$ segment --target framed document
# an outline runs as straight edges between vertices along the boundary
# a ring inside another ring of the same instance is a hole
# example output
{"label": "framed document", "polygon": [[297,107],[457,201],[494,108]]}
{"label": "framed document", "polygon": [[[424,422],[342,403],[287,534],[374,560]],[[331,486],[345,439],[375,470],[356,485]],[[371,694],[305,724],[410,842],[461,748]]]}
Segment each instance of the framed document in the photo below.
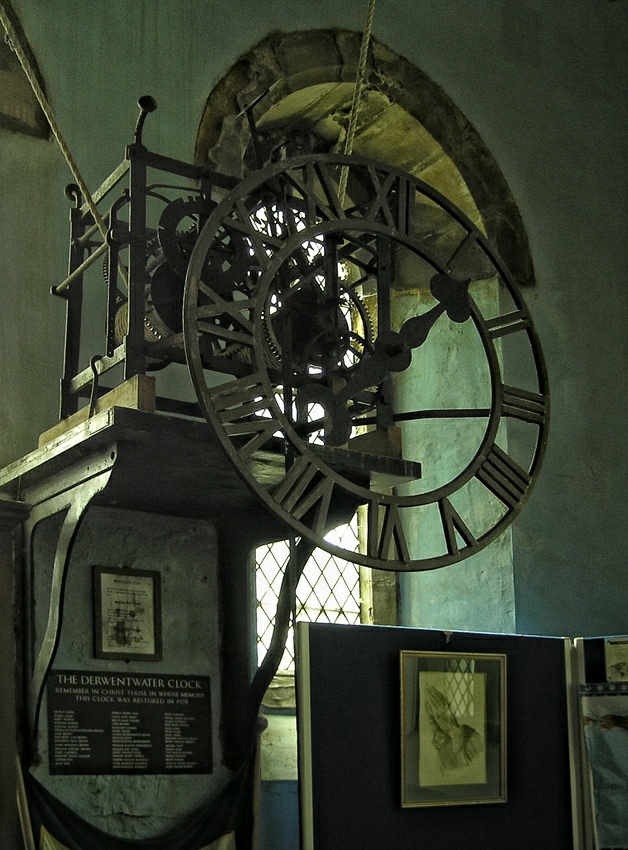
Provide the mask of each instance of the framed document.
{"label": "framed document", "polygon": [[505,704],[506,656],[496,654],[468,654],[441,652],[401,651],[401,719],[402,807],[453,805],[506,802],[506,727]]}
{"label": "framed document", "polygon": [[95,658],[155,661],[162,661],[161,619],[161,577],[159,572],[153,571],[95,566],[93,570],[94,584],[94,630]]}
{"label": "framed document", "polygon": [[628,638],[606,638],[604,641],[604,650],[607,682],[628,682]]}

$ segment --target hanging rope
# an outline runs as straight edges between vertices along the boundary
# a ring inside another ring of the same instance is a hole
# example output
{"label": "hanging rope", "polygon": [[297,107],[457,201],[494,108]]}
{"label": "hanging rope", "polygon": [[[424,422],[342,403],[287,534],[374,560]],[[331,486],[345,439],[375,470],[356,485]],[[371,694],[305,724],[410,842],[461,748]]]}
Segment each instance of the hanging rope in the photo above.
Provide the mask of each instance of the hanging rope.
{"label": "hanging rope", "polygon": [[[38,77],[29,44],[16,14],[10,4],[9,0],[0,0],[0,21],[5,29],[8,42],[17,57],[44,115],[74,177],[76,183],[85,200],[105,244],[107,244],[107,226],[98,209],[89,189],[65,140]],[[124,283],[128,288],[128,279],[127,270],[119,259],[118,264],[118,271]]]}
{"label": "hanging rope", "polygon": [[[356,77],[356,82],[353,96],[348,128],[343,147],[343,154],[348,155],[352,154],[357,122],[357,118],[366,78],[366,68],[373,25],[375,6],[375,0],[369,0],[366,23],[363,35]],[[344,205],[348,176],[348,167],[344,166],[341,172],[339,191],[340,204]]]}
{"label": "hanging rope", "polygon": [[47,98],[40,83],[31,58],[31,52],[26,37],[14,11],[7,0],[0,0],[0,20],[6,31],[9,43],[19,61],[37,100],[50,126],[52,132],[65,158],[77,184],[85,200],[104,241],[107,237],[107,227],[78,168],[77,164],[62,134]]}

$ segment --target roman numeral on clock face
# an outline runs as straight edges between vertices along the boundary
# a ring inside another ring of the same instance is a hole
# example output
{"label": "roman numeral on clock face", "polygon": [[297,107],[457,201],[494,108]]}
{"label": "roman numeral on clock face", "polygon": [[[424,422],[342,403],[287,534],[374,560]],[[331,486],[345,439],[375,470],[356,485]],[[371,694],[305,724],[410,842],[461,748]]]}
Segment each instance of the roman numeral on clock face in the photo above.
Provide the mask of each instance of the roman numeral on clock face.
{"label": "roman numeral on clock face", "polygon": [[255,373],[220,385],[210,389],[209,393],[214,409],[222,423],[233,424],[265,409],[269,409],[270,403],[259,373]]}
{"label": "roman numeral on clock face", "polygon": [[407,178],[393,172],[388,174],[382,183],[379,177],[377,171],[374,167],[369,167],[369,175],[376,193],[371,205],[365,215],[365,220],[379,221],[381,218],[386,225],[397,230],[402,233],[408,234],[411,222],[411,210],[414,197],[414,188]]}
{"label": "roman numeral on clock face", "polygon": [[546,403],[543,395],[510,386],[504,385],[502,399],[502,415],[516,418],[530,423],[541,424],[545,422],[546,416]]}
{"label": "roman numeral on clock face", "polygon": [[302,207],[307,225],[313,225],[316,221],[341,219],[345,217],[345,213],[339,197],[336,183],[331,177],[327,164],[320,162],[309,162],[301,169],[297,169],[286,172],[285,178],[302,200]]}
{"label": "roman numeral on clock face", "polygon": [[494,445],[481,466],[476,473],[476,478],[506,505],[512,509],[518,506],[531,482],[531,476],[517,464],[506,452]]}
{"label": "roman numeral on clock face", "polygon": [[269,412],[269,403],[259,375],[254,374],[211,388],[210,393],[214,409],[220,420],[223,429],[241,458],[245,460],[271,440],[274,433],[281,429],[280,423]]}
{"label": "roman numeral on clock face", "polygon": [[467,277],[467,267],[465,264],[470,251],[477,245],[477,233],[471,230],[457,246],[453,252],[447,264],[447,266],[451,273],[459,275],[463,277]]}
{"label": "roman numeral on clock face", "polygon": [[472,546],[477,542],[462,519],[449,500],[445,496],[437,502],[440,514],[448,553],[456,555],[460,553],[460,548],[458,536],[462,539],[467,546]]}
{"label": "roman numeral on clock face", "polygon": [[489,335],[494,339],[529,328],[530,322],[528,317],[525,312],[521,310],[517,310],[510,313],[499,316],[486,321],[486,325],[489,331]]}
{"label": "roman numeral on clock face", "polygon": [[324,532],[335,482],[322,473],[316,465],[305,454],[296,459],[281,482],[274,491],[272,498],[296,519],[302,521],[313,511],[306,524],[317,534],[322,535]]}
{"label": "roman numeral on clock face", "polygon": [[368,505],[367,532],[367,553],[369,557],[395,560],[406,563],[410,560],[409,550],[398,507],[394,504],[384,505],[381,510],[378,501],[371,501]]}

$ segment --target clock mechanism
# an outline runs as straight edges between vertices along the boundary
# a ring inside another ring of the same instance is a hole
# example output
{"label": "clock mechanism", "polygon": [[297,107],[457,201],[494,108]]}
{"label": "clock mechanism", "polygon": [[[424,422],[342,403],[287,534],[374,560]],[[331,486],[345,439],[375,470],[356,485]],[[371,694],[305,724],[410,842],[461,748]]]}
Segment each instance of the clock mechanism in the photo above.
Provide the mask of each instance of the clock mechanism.
{"label": "clock mechanism", "polygon": [[[121,364],[125,379],[179,362],[190,372],[197,404],[158,398],[160,411],[204,417],[245,483],[293,535],[362,565],[395,570],[432,569],[462,560],[486,546],[510,524],[524,503],[537,476],[545,445],[549,402],[546,372],[537,335],[517,285],[480,228],[438,191],[401,169],[356,156],[310,153],[279,159],[240,180],[153,154],[142,145],[140,128],[124,162],[94,196],[97,203],[108,201],[106,241],[99,245],[90,213],[79,197],[74,211],[70,277],[56,290],[68,300],[69,344],[62,393],[62,416],[74,413],[81,395],[99,396],[99,377]],[[79,370],[80,303],[72,283],[104,251],[107,290],[106,353],[92,360],[90,369]],[[359,510],[364,541],[361,552],[347,551],[325,540],[327,531]],[[130,187],[110,201],[114,189],[128,173]]]}

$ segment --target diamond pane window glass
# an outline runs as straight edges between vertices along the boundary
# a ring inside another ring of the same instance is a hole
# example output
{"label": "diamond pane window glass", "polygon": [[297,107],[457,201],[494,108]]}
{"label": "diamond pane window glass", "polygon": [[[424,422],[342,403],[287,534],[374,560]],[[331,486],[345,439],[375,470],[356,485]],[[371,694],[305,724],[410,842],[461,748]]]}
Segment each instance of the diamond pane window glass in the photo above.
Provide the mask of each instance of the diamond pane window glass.
{"label": "diamond pane window glass", "polygon": [[[296,601],[296,619],[314,622],[322,622],[356,624],[360,622],[360,569],[358,565],[335,557],[321,549],[315,549],[304,569],[297,588]],[[281,541],[260,547],[256,551],[257,646],[259,663],[269,648],[274,622],[278,596],[284,571],[289,557],[289,541]],[[350,523],[339,527],[328,534],[327,539],[347,549],[358,549],[357,518]],[[294,646],[293,631],[291,627],[279,669],[289,671],[294,670]]]}
{"label": "diamond pane window glass", "polygon": [[456,659],[448,662],[448,671],[446,675],[446,697],[453,715],[458,719],[471,718],[475,715],[475,660]]}

